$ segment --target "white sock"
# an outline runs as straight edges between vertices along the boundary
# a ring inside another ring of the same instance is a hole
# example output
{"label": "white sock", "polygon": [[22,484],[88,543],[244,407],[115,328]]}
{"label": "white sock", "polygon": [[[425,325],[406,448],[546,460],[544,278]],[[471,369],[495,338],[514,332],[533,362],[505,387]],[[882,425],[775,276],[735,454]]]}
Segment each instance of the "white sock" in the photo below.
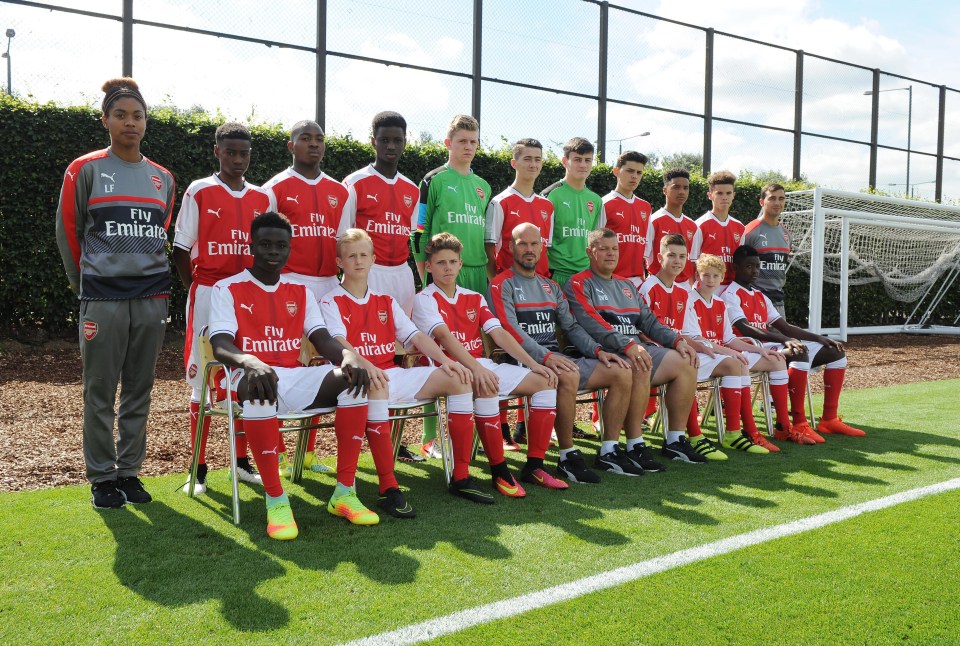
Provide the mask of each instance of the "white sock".
{"label": "white sock", "polygon": [[569,453],[577,450],[574,446],[573,448],[565,449],[560,449],[559,453],[559,457],[561,461],[564,460]]}
{"label": "white sock", "polygon": [[679,439],[685,436],[685,431],[667,431],[666,436],[666,440],[667,444],[671,444],[679,441]]}
{"label": "white sock", "polygon": [[635,447],[642,447],[645,445],[643,436],[631,439],[627,439],[626,446],[628,451],[632,450]]}
{"label": "white sock", "polygon": [[611,441],[607,441],[605,440],[601,442],[601,447],[600,454],[603,455],[614,451],[616,446],[618,445],[618,441],[615,440]]}

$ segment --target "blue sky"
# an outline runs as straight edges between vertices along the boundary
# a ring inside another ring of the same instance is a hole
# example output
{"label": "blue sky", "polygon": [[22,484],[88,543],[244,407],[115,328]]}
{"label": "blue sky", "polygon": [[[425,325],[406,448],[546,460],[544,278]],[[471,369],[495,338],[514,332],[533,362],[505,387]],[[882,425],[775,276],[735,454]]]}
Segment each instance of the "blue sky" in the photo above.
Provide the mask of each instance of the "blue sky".
{"label": "blue sky", "polygon": [[[646,12],[954,87],[960,89],[960,7],[947,2],[752,0],[726,3],[723,9],[705,0],[619,0],[618,4]],[[234,118],[290,123],[313,113],[314,80],[311,54],[135,26],[134,73],[150,102],[188,107],[196,104]],[[573,0],[556,0],[551,4],[485,0],[483,75],[591,94],[597,89],[598,7]],[[99,100],[99,83],[120,71],[120,24],[0,3],[0,26],[17,28],[12,51],[14,90],[68,103]],[[328,48],[462,72],[470,72],[472,0],[329,0]],[[327,130],[365,137],[371,115],[382,109],[397,109],[407,116],[413,132],[441,136],[450,115],[470,110],[469,80],[332,57],[328,59]],[[696,112],[703,108],[703,33],[611,10],[609,95],[626,100]],[[793,122],[793,54],[716,37],[714,113],[718,116],[790,128]],[[135,17],[313,45],[314,3],[303,0],[279,0],[268,5],[256,0],[135,0]],[[596,137],[596,104],[590,100],[484,83],[481,132],[487,146],[529,135],[553,146],[574,135]],[[807,58],[803,129],[842,137],[869,138],[870,74]],[[650,136],[630,139],[622,145],[660,154],[701,149],[702,121],[685,116],[614,105],[608,109],[608,150],[616,151],[618,139],[650,131]],[[715,122],[713,146],[714,168],[790,171],[792,137],[788,134]],[[804,174],[825,185],[856,189],[866,185],[868,148],[804,137]],[[912,148],[934,152],[936,143],[936,90],[914,83]],[[882,92],[880,143],[906,146],[907,91]],[[906,154],[880,150],[878,182],[881,187],[904,182]],[[910,181],[921,194],[933,195],[934,159],[913,155]],[[960,94],[948,94],[947,154],[960,157]],[[51,0],[56,3],[119,14],[122,0]],[[947,162],[945,194],[960,198],[960,162]],[[884,76],[880,88],[904,87],[909,82]]]}

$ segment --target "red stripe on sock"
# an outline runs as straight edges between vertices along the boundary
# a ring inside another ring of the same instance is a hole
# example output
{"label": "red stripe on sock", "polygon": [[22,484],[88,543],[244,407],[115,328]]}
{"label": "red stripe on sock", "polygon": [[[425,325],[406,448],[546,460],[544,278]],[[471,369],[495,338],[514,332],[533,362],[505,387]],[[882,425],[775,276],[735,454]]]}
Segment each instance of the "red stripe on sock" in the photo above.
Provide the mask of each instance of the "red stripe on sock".
{"label": "red stripe on sock", "polygon": [[254,460],[260,474],[266,493],[272,497],[276,497],[283,494],[278,467],[278,453],[279,423],[276,417],[266,419],[252,420],[244,420],[244,427],[247,439],[250,445]]}

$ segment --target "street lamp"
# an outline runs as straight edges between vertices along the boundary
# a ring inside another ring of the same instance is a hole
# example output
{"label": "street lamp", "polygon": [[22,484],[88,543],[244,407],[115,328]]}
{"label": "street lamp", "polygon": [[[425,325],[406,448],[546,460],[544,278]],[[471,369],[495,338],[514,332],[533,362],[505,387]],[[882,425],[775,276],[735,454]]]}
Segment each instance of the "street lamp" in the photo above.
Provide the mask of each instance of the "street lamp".
{"label": "street lamp", "polygon": [[[906,87],[896,88],[891,88],[883,90],[879,90],[879,92],[897,91],[908,90],[908,123],[907,146],[906,181],[906,191],[908,196],[912,196],[912,188],[910,182],[910,167],[911,145],[912,121],[912,84]],[[872,90],[864,91],[864,95],[869,96],[873,94]]]}
{"label": "street lamp", "polygon": [[618,142],[619,147],[618,151],[618,155],[622,154],[622,142],[628,140],[641,137],[649,136],[652,133],[648,132],[644,132],[642,133],[618,139],[610,139],[606,141],[614,141]]}
{"label": "street lamp", "polygon": [[6,36],[8,39],[7,51],[0,55],[7,60],[7,91],[8,95],[12,95],[12,71],[10,49],[12,39],[15,35],[15,30],[9,27],[6,31]]}

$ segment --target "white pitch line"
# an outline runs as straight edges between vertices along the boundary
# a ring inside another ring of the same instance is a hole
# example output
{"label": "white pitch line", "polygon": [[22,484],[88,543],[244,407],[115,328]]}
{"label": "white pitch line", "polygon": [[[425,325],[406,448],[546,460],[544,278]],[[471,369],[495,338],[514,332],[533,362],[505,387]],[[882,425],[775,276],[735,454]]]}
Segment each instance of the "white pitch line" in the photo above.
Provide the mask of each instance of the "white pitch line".
{"label": "white pitch line", "polygon": [[351,642],[347,646],[361,646],[413,644],[432,639],[496,620],[512,617],[528,611],[552,605],[699,561],[729,553],[747,547],[808,531],[853,518],[868,512],[877,511],[939,493],[960,489],[960,477],[950,480],[861,503],[775,526],[756,530],[630,565],[510,599],[495,602],[460,611],[387,632],[381,633]]}

